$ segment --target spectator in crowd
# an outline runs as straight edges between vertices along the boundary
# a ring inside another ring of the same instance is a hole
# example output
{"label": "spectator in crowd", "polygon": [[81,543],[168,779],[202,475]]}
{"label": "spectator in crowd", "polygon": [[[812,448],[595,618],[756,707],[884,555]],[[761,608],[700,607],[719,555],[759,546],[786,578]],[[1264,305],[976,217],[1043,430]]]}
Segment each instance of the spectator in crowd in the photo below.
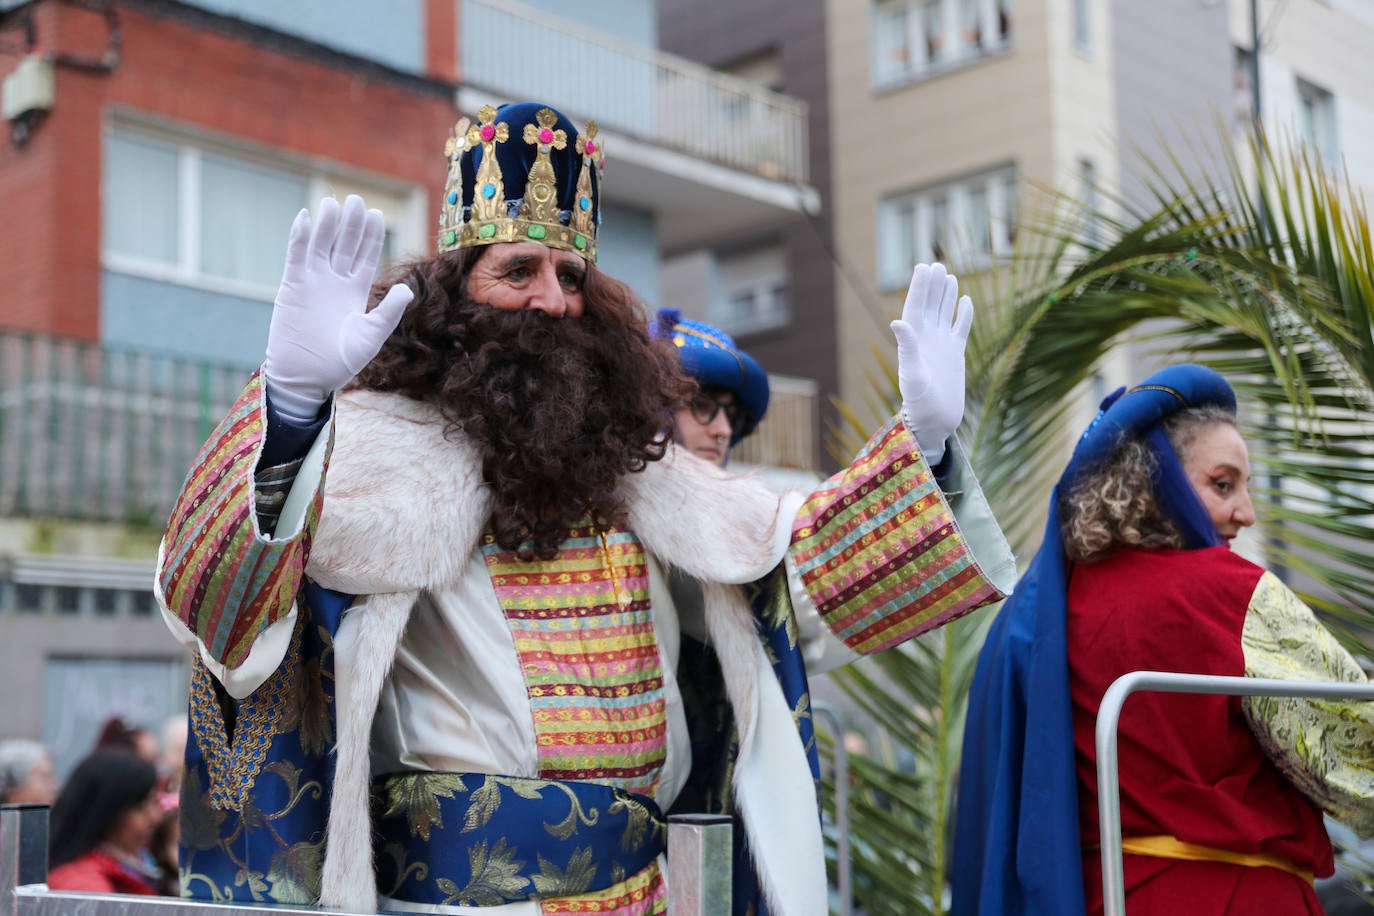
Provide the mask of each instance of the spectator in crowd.
{"label": "spectator in crowd", "polygon": [[159,749],[157,737],[147,728],[132,726],[119,716],[111,716],[104,724],[96,739],[95,749],[118,748],[127,750],[155,765],[159,762]]}
{"label": "spectator in crowd", "polygon": [[0,803],[51,805],[56,795],[57,789],[52,758],[44,746],[36,741],[21,739],[14,739],[0,742]]}
{"label": "spectator in crowd", "polygon": [[59,890],[155,895],[161,891],[161,877],[148,860],[148,846],[164,813],[157,782],[155,765],[123,748],[99,748],[79,763],[64,785],[51,812],[48,887]]}

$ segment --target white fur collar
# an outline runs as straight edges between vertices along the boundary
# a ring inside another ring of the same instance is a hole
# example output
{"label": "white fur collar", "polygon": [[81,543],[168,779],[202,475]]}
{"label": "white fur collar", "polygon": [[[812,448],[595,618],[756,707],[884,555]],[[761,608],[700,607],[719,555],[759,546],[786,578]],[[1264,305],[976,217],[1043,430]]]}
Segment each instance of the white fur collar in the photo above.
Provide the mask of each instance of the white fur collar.
{"label": "white fur collar", "polygon": [[[325,504],[311,555],[310,574],[326,587],[358,595],[441,587],[458,581],[481,537],[489,511],[490,492],[482,482],[477,451],[459,434],[444,435],[445,423],[435,406],[391,393],[349,392],[337,398],[336,440],[325,483]],[[657,559],[704,581],[741,584],[759,579],[780,562],[788,542],[794,498],[784,499],[756,479],[729,474],[682,450],[672,449],[667,457],[622,480],[632,530]]]}

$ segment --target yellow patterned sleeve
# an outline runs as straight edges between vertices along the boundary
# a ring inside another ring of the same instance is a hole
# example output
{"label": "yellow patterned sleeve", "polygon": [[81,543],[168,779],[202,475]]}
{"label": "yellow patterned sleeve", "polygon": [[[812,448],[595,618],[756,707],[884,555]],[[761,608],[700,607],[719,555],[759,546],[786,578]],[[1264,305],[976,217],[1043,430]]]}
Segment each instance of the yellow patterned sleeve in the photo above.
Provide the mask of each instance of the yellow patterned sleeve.
{"label": "yellow patterned sleeve", "polygon": [[[1252,729],[1268,755],[1304,794],[1327,812],[1362,836],[1374,835],[1374,703],[1305,698],[1249,697],[1242,703]],[[1318,621],[1311,609],[1276,577],[1267,571],[1261,578],[1251,598],[1241,636],[1247,677],[1363,683],[1367,677],[1353,658]]]}
{"label": "yellow patterned sleeve", "polygon": [[[951,505],[951,498],[936,480],[905,424],[895,418],[875,434],[849,467],[823,483],[803,504],[793,524],[791,557],[804,588],[829,630],[856,653],[871,654],[907,640],[1005,596],[1014,578],[1014,561],[990,513],[970,526],[981,536],[972,540]],[[960,493],[958,500],[968,509],[987,508],[975,478],[956,452]],[[996,542],[990,556],[980,555],[974,540]]]}
{"label": "yellow patterned sleeve", "polygon": [[309,493],[303,521],[291,537],[276,539],[265,536],[259,523],[256,469],[266,431],[265,404],[261,374],[255,374],[223,421],[202,448],[173,509],[163,543],[158,579],[165,608],[199,639],[212,659],[232,669],[243,663],[257,637],[290,611],[301,584],[321,506],[321,487]]}

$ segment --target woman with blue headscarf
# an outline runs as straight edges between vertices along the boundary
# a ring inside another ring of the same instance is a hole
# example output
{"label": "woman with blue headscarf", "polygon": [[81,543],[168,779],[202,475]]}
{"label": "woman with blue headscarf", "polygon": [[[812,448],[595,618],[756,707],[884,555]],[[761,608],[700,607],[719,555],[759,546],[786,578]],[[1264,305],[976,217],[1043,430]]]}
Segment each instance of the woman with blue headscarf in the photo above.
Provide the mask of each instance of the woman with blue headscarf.
{"label": "woman with blue headscarf", "polygon": [[[1249,456],[1236,424],[1234,392],[1220,375],[1204,367],[1179,364],[1109,397],[1080,441],[1054,492],[1042,548],[989,632],[971,688],[956,825],[952,913],[1054,915],[1101,912],[1094,732],[1099,700],[1116,677],[1134,670],[1318,680],[1364,681],[1365,674],[1279,579],[1229,549],[1229,541],[1256,519],[1248,492]],[[1124,709],[1119,728],[1121,812],[1128,911],[1137,914],[1320,914],[1311,878],[1332,873],[1332,850],[1322,823],[1322,808],[1363,834],[1374,833],[1374,709],[1360,704],[1143,692]]]}

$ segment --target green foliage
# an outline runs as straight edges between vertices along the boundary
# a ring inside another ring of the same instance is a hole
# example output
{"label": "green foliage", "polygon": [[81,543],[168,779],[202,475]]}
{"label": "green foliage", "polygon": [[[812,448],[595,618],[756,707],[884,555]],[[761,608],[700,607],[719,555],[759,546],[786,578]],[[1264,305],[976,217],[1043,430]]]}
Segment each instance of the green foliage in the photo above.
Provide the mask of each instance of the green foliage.
{"label": "green foliage", "polygon": [[[1105,354],[1124,342],[1134,342],[1160,363],[1187,360],[1212,365],[1236,386],[1255,473],[1252,490],[1264,529],[1267,562],[1327,617],[1354,652],[1371,655],[1367,640],[1374,624],[1374,444],[1374,247],[1363,201],[1304,152],[1277,152],[1261,137],[1244,156],[1226,155],[1230,173],[1217,180],[1192,178],[1175,162],[1160,163],[1147,175],[1148,206],[1110,199],[1101,212],[1085,212],[1078,201],[1060,197],[1038,224],[1021,227],[1022,249],[1005,269],[969,279],[978,312],[968,350],[968,407],[961,436],[1001,525],[1025,561],[1036,549],[1049,494],[1077,432],[1068,424],[1086,405],[1085,388]],[[942,914],[950,851],[950,808],[956,781],[968,685],[990,613],[981,612],[903,647],[838,672],[836,679],[897,752],[852,759],[855,897],[867,913]],[[899,400],[893,357],[876,352],[864,409],[889,415]],[[836,451],[851,452],[865,437],[856,411],[841,405]]]}

